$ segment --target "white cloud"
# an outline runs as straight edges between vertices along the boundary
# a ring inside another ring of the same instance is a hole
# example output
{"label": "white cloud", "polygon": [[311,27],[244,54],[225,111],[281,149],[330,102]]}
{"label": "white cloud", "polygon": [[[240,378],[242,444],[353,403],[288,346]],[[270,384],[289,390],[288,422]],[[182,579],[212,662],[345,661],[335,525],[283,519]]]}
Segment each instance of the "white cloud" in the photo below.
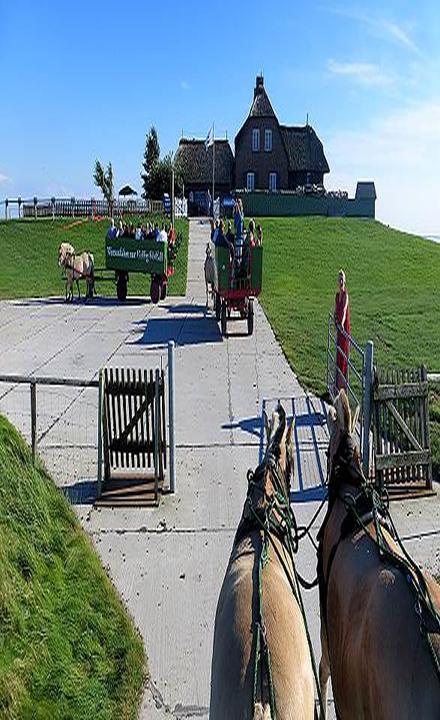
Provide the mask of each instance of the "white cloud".
{"label": "white cloud", "polygon": [[381,16],[374,16],[355,10],[348,10],[340,8],[325,8],[333,13],[353,20],[367,27],[373,34],[378,35],[395,43],[418,55],[422,54],[416,43],[411,36],[410,30]]}
{"label": "white cloud", "polygon": [[440,100],[435,100],[403,109],[373,122],[366,130],[358,132],[335,132],[325,143],[327,158],[332,169],[326,184],[330,188],[342,187],[353,193],[358,179],[375,180],[378,198],[376,208],[377,218],[396,227],[421,234],[440,233],[440,205],[438,201],[440,186],[438,169],[440,162]]}
{"label": "white cloud", "polygon": [[399,43],[415,53],[420,55],[420,51],[416,43],[412,39],[407,31],[406,31],[395,23],[387,21],[383,19],[378,22],[378,27],[383,30],[390,35],[390,37],[397,41]]}
{"label": "white cloud", "polygon": [[10,178],[7,176],[1,173],[0,174],[0,184],[4,184],[10,181]]}
{"label": "white cloud", "polygon": [[190,88],[190,86],[187,81],[183,80],[181,80],[180,85],[181,89],[185,90],[189,90]]}
{"label": "white cloud", "polygon": [[343,63],[330,59],[327,63],[327,69],[334,75],[343,76],[347,77],[356,82],[363,85],[374,86],[382,86],[389,85],[393,82],[391,77],[382,72],[379,66],[374,64],[354,62],[348,63]]}

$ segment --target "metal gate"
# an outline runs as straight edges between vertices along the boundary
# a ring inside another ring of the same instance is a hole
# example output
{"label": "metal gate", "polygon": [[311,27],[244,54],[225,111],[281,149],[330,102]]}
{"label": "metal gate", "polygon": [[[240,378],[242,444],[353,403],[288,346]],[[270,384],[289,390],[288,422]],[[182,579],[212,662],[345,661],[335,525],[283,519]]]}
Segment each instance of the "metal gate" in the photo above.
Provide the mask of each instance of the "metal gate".
{"label": "metal gate", "polygon": [[[350,334],[346,333],[342,327],[335,324],[334,316],[329,313],[328,322],[327,345],[327,390],[333,402],[338,390],[338,379],[343,381],[339,383],[345,388],[351,404],[360,408],[359,421],[357,432],[359,439],[359,446],[364,474],[369,477],[371,466],[371,440],[370,436],[371,420],[374,347],[370,340],[363,349]],[[349,347],[347,356],[338,346],[337,339],[338,330],[347,339]],[[347,361],[347,377],[344,378],[337,364],[337,356],[339,352]]]}

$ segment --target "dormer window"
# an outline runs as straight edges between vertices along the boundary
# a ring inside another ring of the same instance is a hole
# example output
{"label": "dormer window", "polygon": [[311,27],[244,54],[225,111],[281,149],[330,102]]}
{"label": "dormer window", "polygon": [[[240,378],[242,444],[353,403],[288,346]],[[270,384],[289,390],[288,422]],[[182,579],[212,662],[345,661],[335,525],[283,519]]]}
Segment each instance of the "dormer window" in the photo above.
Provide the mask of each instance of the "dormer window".
{"label": "dormer window", "polygon": [[272,130],[270,129],[266,129],[265,132],[265,139],[264,148],[266,152],[268,152],[272,151]]}
{"label": "dormer window", "polygon": [[260,148],[260,130],[256,128],[255,127],[252,131],[252,151],[255,152],[259,152]]}

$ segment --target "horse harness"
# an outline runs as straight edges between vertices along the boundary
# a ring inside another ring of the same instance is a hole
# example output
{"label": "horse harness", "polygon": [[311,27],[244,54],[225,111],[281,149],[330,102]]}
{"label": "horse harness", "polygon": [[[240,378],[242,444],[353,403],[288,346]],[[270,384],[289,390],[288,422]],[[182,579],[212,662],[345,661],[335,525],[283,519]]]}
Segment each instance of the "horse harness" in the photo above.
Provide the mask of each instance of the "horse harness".
{"label": "horse harness", "polygon": [[[284,571],[292,592],[297,602],[304,621],[314,675],[321,707],[322,703],[315,660],[299,585],[299,578],[293,558],[298,549],[298,530],[296,521],[285,486],[285,479],[277,459],[273,453],[268,453],[263,463],[258,466],[255,471],[248,470],[248,492],[241,521],[238,527],[234,542],[234,547],[249,533],[256,530],[260,532],[261,541],[259,550],[257,574],[258,579],[256,591],[257,603],[256,620],[253,625],[254,643],[254,668],[252,717],[256,703],[260,700],[264,708],[266,698],[269,704],[272,720],[276,720],[276,706],[270,653],[264,620],[262,596],[262,581],[263,571],[269,561],[269,548],[271,544]],[[272,495],[268,495],[262,482],[267,469],[270,469],[274,491]],[[275,536],[287,551],[293,570],[293,575],[274,541]],[[251,490],[256,491],[264,496],[265,502],[257,507],[252,503]]]}
{"label": "horse harness", "polygon": [[[360,468],[353,468],[354,443],[351,436],[347,434],[343,437],[339,450],[338,463],[335,467],[334,487],[329,484],[329,502],[327,512],[318,534],[319,545],[317,570],[322,616],[328,638],[327,595],[330,577],[337,551],[342,541],[361,530],[370,538],[377,548],[380,560],[391,564],[403,574],[415,598],[415,611],[419,619],[419,629],[428,646],[437,675],[440,681],[440,660],[429,634],[433,632],[440,633],[440,617],[433,604],[423,574],[404,548],[388,510],[388,503],[384,502],[372,485],[368,484]],[[323,537],[335,500],[340,499],[348,513],[341,524],[339,537],[330,550],[327,565],[327,572],[325,577],[323,565]],[[344,475],[351,474],[352,480],[357,475],[359,491],[357,495],[347,491],[342,493],[338,487]],[[389,545],[384,536],[385,528],[402,551],[402,556],[396,553]],[[375,535],[370,532],[368,527],[373,522]]]}

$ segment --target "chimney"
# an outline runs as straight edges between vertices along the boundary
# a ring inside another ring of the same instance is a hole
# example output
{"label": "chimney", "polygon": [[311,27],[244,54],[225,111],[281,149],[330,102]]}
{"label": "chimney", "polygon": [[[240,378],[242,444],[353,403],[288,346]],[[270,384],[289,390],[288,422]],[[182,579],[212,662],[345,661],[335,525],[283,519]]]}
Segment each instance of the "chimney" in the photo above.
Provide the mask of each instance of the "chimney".
{"label": "chimney", "polygon": [[254,91],[254,98],[258,95],[262,93],[264,89],[264,79],[262,75],[257,75],[256,78],[256,85]]}

